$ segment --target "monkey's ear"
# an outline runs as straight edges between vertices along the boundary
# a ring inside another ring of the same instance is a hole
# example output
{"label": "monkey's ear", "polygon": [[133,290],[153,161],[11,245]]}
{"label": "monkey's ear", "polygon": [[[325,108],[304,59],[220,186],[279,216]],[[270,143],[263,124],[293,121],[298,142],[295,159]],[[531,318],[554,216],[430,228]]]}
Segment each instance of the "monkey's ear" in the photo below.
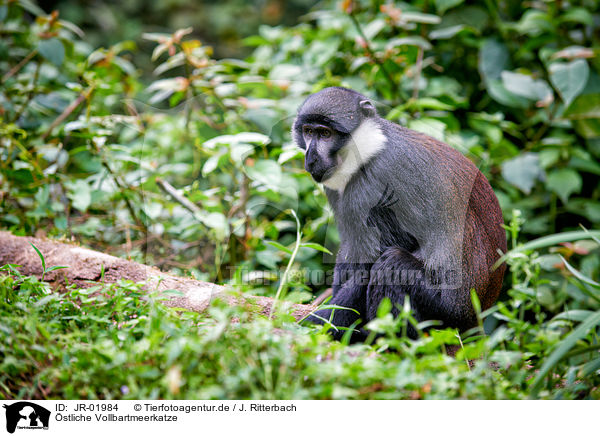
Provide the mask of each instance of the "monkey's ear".
{"label": "monkey's ear", "polygon": [[368,117],[372,117],[376,115],[377,113],[375,108],[373,104],[368,100],[363,100],[359,102],[359,106],[364,116]]}

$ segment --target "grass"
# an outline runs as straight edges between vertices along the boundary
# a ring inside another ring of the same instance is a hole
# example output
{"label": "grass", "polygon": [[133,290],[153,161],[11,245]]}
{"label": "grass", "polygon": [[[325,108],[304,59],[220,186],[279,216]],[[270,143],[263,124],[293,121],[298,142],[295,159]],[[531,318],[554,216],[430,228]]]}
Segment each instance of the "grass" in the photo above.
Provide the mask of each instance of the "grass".
{"label": "grass", "polygon": [[[165,307],[156,296],[147,294],[139,284],[124,281],[113,284],[99,284],[87,289],[72,288],[61,294],[48,292],[47,285],[36,278],[20,275],[15,265],[7,265],[0,279],[0,388],[1,398],[105,398],[271,399],[470,398],[527,398],[535,364],[530,354],[506,349],[506,342],[513,340],[506,329],[499,329],[488,337],[465,338],[464,348],[453,359],[444,353],[445,346],[458,343],[454,330],[433,330],[415,342],[395,335],[401,326],[385,313],[371,326],[384,335],[375,345],[346,345],[332,341],[321,329],[298,326],[291,317],[282,316],[274,321],[216,301],[204,315]],[[579,382],[580,389],[566,389],[564,383],[554,390],[540,390],[539,397],[562,398],[589,397],[599,397],[592,384]],[[479,357],[471,369],[463,359]]]}

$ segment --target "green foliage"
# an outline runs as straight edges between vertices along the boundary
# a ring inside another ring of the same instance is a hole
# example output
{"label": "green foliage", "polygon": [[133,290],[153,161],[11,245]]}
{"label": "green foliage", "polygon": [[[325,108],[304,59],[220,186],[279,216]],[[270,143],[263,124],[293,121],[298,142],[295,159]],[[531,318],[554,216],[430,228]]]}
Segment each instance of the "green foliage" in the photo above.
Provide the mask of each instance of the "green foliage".
{"label": "green foliage", "polygon": [[[411,313],[407,310],[395,321],[384,308],[370,327],[381,336],[374,345],[346,345],[332,341],[317,329],[301,327],[284,315],[275,320],[259,317],[244,309],[225,306],[217,300],[205,315],[168,308],[160,303],[161,298],[141,290],[140,285],[125,281],[83,289],[70,288],[65,294],[47,294],[44,282],[18,274],[18,265],[6,265],[0,279],[0,350],[3,356],[0,366],[0,398],[129,399],[135,398],[252,399],[369,399],[526,398],[530,392],[540,398],[598,398],[598,375],[593,372],[598,360],[589,361],[586,356],[597,353],[597,346],[589,346],[590,326],[598,320],[598,313],[591,315],[563,342],[558,342],[561,333],[576,315],[542,325],[530,324],[518,318],[519,309],[515,306],[500,306],[499,311],[508,323],[489,337],[474,336],[466,340],[455,358],[445,355],[446,348],[461,343],[453,330],[435,330],[415,342],[396,335]],[[539,382],[551,366],[555,380],[545,389],[539,389]],[[557,351],[544,361],[546,350],[555,345]],[[471,366],[463,359],[474,359]],[[572,367],[566,362],[579,362]],[[572,349],[569,357],[563,352]]]}
{"label": "green foliage", "polygon": [[[243,284],[242,290],[302,303],[326,286],[306,284],[305,274],[329,269],[338,238],[322,191],[303,170],[302,155],[290,141],[289,129],[297,106],[309,93],[331,85],[349,86],[374,98],[387,118],[445,141],[471,158],[491,181],[503,209],[513,250],[505,257],[510,267],[507,294],[497,306],[481,313],[481,325],[461,338],[451,331],[431,330],[415,343],[395,334],[414,322],[408,303],[397,320],[392,319],[389,304],[381,306],[371,344],[351,347],[329,342],[321,332],[285,322],[254,318],[242,310],[215,305],[207,316],[167,310],[131,283],[70,290],[64,295],[47,295],[48,286],[8,265],[0,276],[3,346],[0,389],[3,395],[24,397],[351,398],[595,398],[600,364],[597,357],[600,263],[597,232],[600,224],[600,82],[598,4],[592,1],[534,3],[442,0],[393,4],[363,0],[323,3],[293,27],[264,27],[243,42],[254,51],[246,60],[218,59],[189,27],[163,34],[136,21],[127,30],[136,41],[114,40],[100,48],[76,26],[25,1],[0,2],[0,226],[17,234],[68,237],[102,250],[213,281]],[[461,345],[456,361],[440,352],[448,345]],[[471,371],[463,360],[479,358]],[[71,14],[82,15],[79,4]]]}

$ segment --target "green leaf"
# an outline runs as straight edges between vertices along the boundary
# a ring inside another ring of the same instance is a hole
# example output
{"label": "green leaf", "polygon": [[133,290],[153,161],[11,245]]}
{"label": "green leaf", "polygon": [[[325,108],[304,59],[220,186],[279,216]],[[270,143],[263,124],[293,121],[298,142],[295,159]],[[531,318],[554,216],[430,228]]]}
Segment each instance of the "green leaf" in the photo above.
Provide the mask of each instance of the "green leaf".
{"label": "green leaf", "polygon": [[587,284],[598,290],[600,290],[600,283],[599,283],[588,277],[584,275],[576,269],[573,267],[561,256],[561,258],[563,262],[571,274],[573,274],[576,278],[582,282]]}
{"label": "green leaf", "polygon": [[50,272],[56,270],[62,269],[69,268],[69,266],[53,266],[46,269],[46,272]]}
{"label": "green leaf", "polygon": [[6,5],[0,5],[0,22],[2,22],[6,19],[8,12],[8,6]]}
{"label": "green leaf", "polygon": [[454,106],[444,103],[437,99],[429,97],[424,97],[413,101],[411,99],[409,106],[412,108],[417,108],[421,110],[427,109],[448,111],[454,109]]}
{"label": "green leaf", "polygon": [[507,90],[503,84],[501,80],[490,80],[486,81],[486,85],[489,95],[496,101],[506,106],[514,108],[519,108],[523,109],[528,107],[530,104],[529,100],[525,98],[515,94]]}
{"label": "green leaf", "polygon": [[317,243],[303,243],[302,242],[301,247],[306,247],[314,249],[331,255],[332,254],[328,249]]}
{"label": "green leaf", "polygon": [[470,293],[471,301],[473,307],[475,312],[479,317],[481,313],[481,303],[479,298],[475,290],[473,288]]}
{"label": "green leaf", "polygon": [[585,157],[573,156],[569,162],[569,167],[580,170],[581,171],[588,172],[593,174],[600,175],[600,164],[592,158],[588,156]]}
{"label": "green leaf", "polygon": [[552,94],[552,91],[549,85],[543,80],[536,80],[528,75],[507,71],[503,71],[501,74],[502,82],[506,89],[516,95],[535,101],[545,100],[548,96]]}
{"label": "green leaf", "polygon": [[594,328],[600,323],[600,311],[592,314],[563,340],[561,341],[556,349],[544,363],[531,386],[531,397],[535,397],[541,388],[543,380],[549,372],[567,353],[570,349],[574,347],[579,340],[583,338]]}
{"label": "green leaf", "polygon": [[[408,37],[393,38],[389,40],[386,44],[386,48],[391,48],[400,46],[404,45],[417,46],[423,48],[424,50],[428,50],[432,48],[432,45],[425,39],[419,36],[406,36]],[[369,60],[367,57],[367,61]]]}
{"label": "green leaf", "polygon": [[574,127],[576,132],[580,135],[585,138],[591,139],[595,139],[600,138],[600,119],[590,118],[584,119],[577,119],[573,121]]}
{"label": "green leaf", "polygon": [[90,205],[92,201],[92,196],[91,194],[92,190],[88,183],[83,180],[77,180],[65,183],[68,189],[67,196],[72,202],[72,206],[81,212],[85,212]]}
{"label": "green leaf", "polygon": [[158,76],[172,69],[183,65],[185,61],[185,57],[184,53],[179,53],[175,55],[168,58],[167,60],[156,67],[153,73],[154,75]]}
{"label": "green leaf", "polygon": [[241,165],[246,157],[254,150],[255,146],[250,144],[244,143],[236,143],[231,145],[230,156],[233,162],[239,165]]}
{"label": "green leaf", "polygon": [[447,127],[447,125],[441,121],[431,118],[423,118],[410,121],[408,125],[409,128],[426,134],[435,138],[441,141],[445,140],[444,133]]}
{"label": "green leaf", "polygon": [[567,108],[571,103],[584,89],[588,79],[589,71],[589,67],[586,61],[582,59],[578,59],[568,63],[554,63],[550,65],[549,70],[551,82],[558,91]]}
{"label": "green leaf", "polygon": [[247,174],[250,178],[271,188],[277,191],[279,190],[282,178],[282,171],[281,167],[277,162],[270,160],[257,160],[253,167],[246,167]]}
{"label": "green leaf", "polygon": [[535,36],[547,33],[554,34],[555,28],[552,18],[547,13],[534,9],[528,9],[523,15],[515,27],[518,32],[531,36]]}
{"label": "green leaf", "polygon": [[428,24],[437,24],[441,22],[441,18],[435,15],[417,12],[403,12],[401,16],[403,20],[410,22],[414,22]]}
{"label": "green leaf", "polygon": [[457,6],[463,3],[465,1],[463,0],[435,0],[436,10],[437,10],[439,14],[443,15],[447,10]]}
{"label": "green leaf", "polygon": [[271,270],[277,270],[277,265],[281,260],[277,254],[277,253],[271,250],[264,250],[260,251],[257,251],[255,255],[257,262]]}
{"label": "green leaf", "polygon": [[484,80],[489,80],[500,79],[502,71],[507,70],[509,67],[510,58],[508,49],[504,43],[500,42],[495,39],[489,38],[484,41],[479,51],[478,58],[478,67],[481,75]]}
{"label": "green leaf", "polygon": [[30,244],[34,249],[38,255],[41,260],[42,264],[42,267],[43,271],[46,271],[46,266],[44,257],[41,252],[35,245],[30,242]]}
{"label": "green leaf", "polygon": [[263,242],[274,247],[286,253],[291,255],[293,254],[292,250],[289,249],[283,245],[275,241],[272,241],[268,240]]}
{"label": "green leaf", "polygon": [[494,264],[492,268],[496,268],[510,257],[522,252],[555,246],[564,242],[571,242],[596,238],[600,238],[600,231],[592,230],[593,231],[584,230],[582,231],[577,231],[565,232],[542,237],[518,246],[512,249],[505,254]]}
{"label": "green leaf", "polygon": [[590,118],[595,119],[600,118],[600,93],[594,93],[592,94],[587,94],[577,97],[564,113],[563,116],[570,119],[585,119]]}
{"label": "green leaf", "polygon": [[228,224],[227,219],[223,213],[217,212],[212,212],[202,218],[202,222],[208,227],[218,231],[218,235],[223,236],[227,232],[228,228]]}
{"label": "green leaf", "polygon": [[35,16],[45,16],[47,15],[44,10],[39,7],[35,2],[28,0],[19,0],[18,2],[21,7]]}
{"label": "green leaf", "polygon": [[276,64],[272,69],[269,74],[269,78],[273,80],[302,80],[303,70],[301,66],[290,64]]}
{"label": "green leaf", "polygon": [[539,152],[539,161],[542,168],[546,169],[555,164],[560,158],[560,150],[556,148],[551,148],[549,149],[545,149]]}
{"label": "green leaf", "polygon": [[381,19],[376,19],[368,24],[363,28],[363,32],[368,40],[371,40],[377,36],[381,30],[385,28],[386,24],[385,20]]}
{"label": "green leaf", "polygon": [[136,74],[136,70],[134,65],[129,61],[119,56],[115,56],[112,60],[112,62],[116,65],[125,73],[129,75],[133,76]]}
{"label": "green leaf", "polygon": [[83,30],[73,23],[65,20],[58,20],[61,26],[70,31],[81,38],[85,38],[85,34]]}
{"label": "green leaf", "polygon": [[296,147],[288,149],[284,149],[280,155],[279,155],[277,160],[279,164],[282,164],[294,158],[302,156],[302,153],[299,148]]}
{"label": "green leaf", "polygon": [[549,189],[557,194],[561,199],[563,203],[567,203],[568,199],[572,193],[580,193],[582,186],[582,180],[580,175],[574,170],[570,168],[565,168],[561,169],[555,170],[548,174],[548,178],[546,184]]}
{"label": "green leaf", "polygon": [[486,9],[478,6],[464,6],[453,10],[444,15],[441,26],[445,27],[461,25],[475,29],[480,34],[487,26],[489,19],[489,15]]}
{"label": "green leaf", "polygon": [[63,43],[57,38],[51,38],[49,39],[41,40],[38,45],[38,51],[44,58],[52,63],[57,66],[62,65],[65,57],[65,49]]}
{"label": "green leaf", "polygon": [[595,202],[589,201],[588,202],[586,198],[586,202],[584,206],[584,213],[587,218],[591,221],[595,223],[600,223],[600,202]]}
{"label": "green leaf", "polygon": [[216,169],[218,168],[220,159],[222,158],[223,154],[224,153],[218,153],[208,158],[202,168],[202,174],[205,176],[211,173]]}
{"label": "green leaf", "polygon": [[449,39],[453,37],[460,32],[465,29],[467,29],[467,27],[461,24],[458,25],[450,26],[433,29],[429,34],[430,39]]}
{"label": "green leaf", "polygon": [[589,376],[594,373],[600,369],[600,358],[595,358],[594,360],[587,362],[582,366],[581,371],[581,377],[585,377]]}
{"label": "green leaf", "polygon": [[567,320],[581,322],[588,318],[588,317],[595,312],[588,310],[567,310],[555,316],[552,320]]}
{"label": "green leaf", "polygon": [[204,142],[203,147],[211,149],[216,147],[218,145],[232,145],[242,143],[255,144],[268,145],[271,139],[267,136],[259,133],[253,132],[243,132],[233,135],[226,135],[218,136]]}
{"label": "green leaf", "polygon": [[559,18],[563,22],[575,22],[583,24],[589,26],[593,26],[593,15],[587,10],[583,8],[579,7],[574,7],[576,8],[571,8],[564,14]]}
{"label": "green leaf", "polygon": [[526,194],[530,193],[536,181],[542,177],[544,173],[539,164],[539,156],[535,153],[525,153],[507,161],[502,164],[502,175],[505,180],[518,188]]}

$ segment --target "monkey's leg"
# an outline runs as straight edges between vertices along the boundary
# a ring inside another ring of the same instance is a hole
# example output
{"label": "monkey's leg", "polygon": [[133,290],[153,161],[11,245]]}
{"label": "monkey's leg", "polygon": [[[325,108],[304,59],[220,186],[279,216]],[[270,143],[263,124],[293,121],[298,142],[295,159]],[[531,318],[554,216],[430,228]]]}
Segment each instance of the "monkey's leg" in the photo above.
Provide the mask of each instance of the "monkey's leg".
{"label": "monkey's leg", "polygon": [[[334,283],[334,292],[333,296],[326,305],[338,306],[341,308],[329,309],[322,309],[315,312],[314,315],[309,315],[306,320],[315,324],[324,324],[326,320],[336,327],[341,327],[348,328],[355,324],[355,329],[360,331],[355,331],[352,336],[352,341],[363,340],[367,337],[364,332],[357,328],[362,324],[361,320],[364,319],[366,289],[368,281],[369,266],[364,266],[356,265],[352,267],[345,265],[336,265],[336,279],[342,280]],[[335,339],[340,340],[347,331],[346,329],[332,329],[330,332]],[[340,277],[340,269],[347,275],[344,277]]]}
{"label": "monkey's leg", "polygon": [[[465,297],[465,293],[458,289],[447,289],[427,279],[423,263],[407,251],[401,248],[387,248],[371,269],[370,280],[367,290],[366,313],[366,323],[376,317],[379,305],[384,298],[389,298],[393,304],[392,315],[397,316],[399,312],[398,307],[402,307],[406,294],[410,297],[411,308],[416,319],[420,322],[426,320],[441,320],[444,326],[457,327],[462,329],[470,327],[473,322],[471,303]],[[410,337],[416,337],[418,332],[410,325],[407,332]]]}
{"label": "monkey's leg", "polygon": [[[375,263],[371,270],[369,284],[367,288],[366,299],[366,320],[367,322],[377,317],[377,311],[380,304],[384,298],[388,298],[392,304],[392,314],[395,318],[399,313],[400,309],[404,304],[405,296],[411,294],[411,290],[405,278],[408,274],[420,274],[422,270],[419,265],[414,265],[405,258],[404,253],[412,257],[409,253],[402,249],[387,248]],[[417,331],[410,323],[407,327],[407,335],[412,338],[417,338]],[[413,312],[416,319],[420,321],[417,309],[413,307]]]}

